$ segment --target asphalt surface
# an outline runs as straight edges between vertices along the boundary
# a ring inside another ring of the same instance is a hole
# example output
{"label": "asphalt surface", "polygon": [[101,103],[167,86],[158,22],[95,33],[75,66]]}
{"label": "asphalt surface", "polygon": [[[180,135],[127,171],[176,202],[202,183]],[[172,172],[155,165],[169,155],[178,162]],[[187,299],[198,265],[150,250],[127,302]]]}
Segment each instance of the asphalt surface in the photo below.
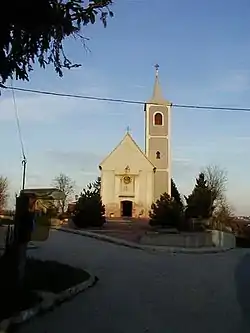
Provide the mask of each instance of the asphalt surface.
{"label": "asphalt surface", "polygon": [[159,333],[227,333],[234,332],[241,333],[250,332],[250,255],[250,249],[238,249],[222,253],[212,254],[186,254],[150,253],[140,250],[128,248],[81,236],[58,231],[53,231],[48,241],[42,244],[40,248],[31,253],[43,259],[56,260],[91,271],[100,278],[99,282],[92,288],[80,294],[70,301],[63,304],[53,311],[37,317],[20,327],[18,331],[22,333],[74,332],[99,333],[107,332],[112,333],[140,333],[144,332]]}

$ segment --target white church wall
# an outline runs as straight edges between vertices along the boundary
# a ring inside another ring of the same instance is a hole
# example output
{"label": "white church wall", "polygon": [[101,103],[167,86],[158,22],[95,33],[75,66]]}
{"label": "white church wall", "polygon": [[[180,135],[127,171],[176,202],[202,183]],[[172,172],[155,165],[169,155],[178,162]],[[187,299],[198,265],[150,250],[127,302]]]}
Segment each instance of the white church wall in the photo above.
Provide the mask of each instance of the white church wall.
{"label": "white church wall", "polygon": [[123,193],[121,190],[121,180],[122,174],[118,174],[120,170],[103,170],[101,174],[102,180],[101,193],[102,197],[102,201],[105,206],[105,213],[107,217],[121,217],[121,200],[131,200],[133,203],[133,217],[148,217],[148,213],[150,209],[152,203],[153,193],[153,179],[154,175],[153,171],[138,171],[138,173],[131,176],[134,182],[133,191],[128,193]]}
{"label": "white church wall", "polygon": [[115,180],[114,193],[115,191],[114,196],[114,200],[116,204],[120,204],[119,196],[121,192],[120,176],[119,178],[119,176],[115,176]]}
{"label": "white church wall", "polygon": [[103,170],[101,174],[101,193],[103,204],[105,204],[109,202],[113,202],[115,199],[115,195],[114,191],[115,185],[114,171],[110,170]]}
{"label": "white church wall", "polygon": [[147,180],[146,198],[147,208],[148,206],[148,213],[151,209],[151,206],[154,200],[154,176],[155,174],[151,172],[150,174],[148,171]]}
{"label": "white church wall", "polygon": [[153,175],[154,175],[152,171],[140,171],[139,173],[137,185],[136,190],[135,202],[136,204],[136,215],[140,215],[143,217],[148,217],[148,213],[150,209],[152,203],[153,193]]}

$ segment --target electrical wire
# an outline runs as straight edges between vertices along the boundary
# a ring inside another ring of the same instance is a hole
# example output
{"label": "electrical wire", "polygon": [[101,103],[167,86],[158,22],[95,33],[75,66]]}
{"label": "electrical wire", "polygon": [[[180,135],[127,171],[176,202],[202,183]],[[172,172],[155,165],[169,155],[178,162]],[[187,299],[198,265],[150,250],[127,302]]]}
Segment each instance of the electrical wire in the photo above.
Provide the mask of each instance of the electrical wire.
{"label": "electrical wire", "polygon": [[[62,97],[75,98],[91,100],[100,101],[112,102],[117,103],[130,104],[145,105],[145,101],[130,100],[124,99],[119,99],[102,97],[74,94],[60,93],[49,91],[40,90],[23,88],[17,87],[7,87],[9,86],[5,87],[8,89],[12,89],[12,91],[18,91],[32,93]],[[200,105],[176,104],[172,103],[171,106],[178,108],[196,109],[201,110],[210,110],[227,111],[246,112],[250,112],[250,107],[248,108],[234,107],[223,107],[212,105]],[[152,104],[158,105],[160,105],[156,103]]]}

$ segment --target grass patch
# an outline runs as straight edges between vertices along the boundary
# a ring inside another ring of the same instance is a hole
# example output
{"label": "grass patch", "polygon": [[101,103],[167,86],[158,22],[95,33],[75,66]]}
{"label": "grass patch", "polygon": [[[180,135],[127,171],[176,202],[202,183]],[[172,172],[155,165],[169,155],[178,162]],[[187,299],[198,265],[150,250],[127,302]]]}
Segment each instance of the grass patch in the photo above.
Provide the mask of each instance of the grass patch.
{"label": "grass patch", "polygon": [[[26,272],[23,290],[18,295],[11,290],[6,288],[6,284],[1,282],[3,282],[0,276],[0,321],[28,308],[32,307],[39,303],[41,299],[35,291],[43,291],[57,293],[76,285],[85,281],[90,277],[88,273],[80,269],[71,267],[71,266],[62,264],[55,261],[43,261],[31,258],[27,258]],[[0,267],[0,274],[2,273],[2,267]]]}
{"label": "grass patch", "polygon": [[78,268],[74,268],[68,265],[62,264],[58,262],[54,261],[43,261],[31,258],[27,260],[25,282],[25,287],[33,290],[39,290],[51,292],[58,293],[70,287],[78,284],[88,279],[90,274]]}
{"label": "grass patch", "polygon": [[29,290],[24,290],[17,295],[16,293],[14,294],[11,292],[7,292],[7,290],[2,290],[2,286],[0,289],[0,305],[1,309],[0,316],[0,321],[1,321],[10,317],[16,315],[21,311],[28,309],[40,303],[42,300],[37,293],[33,292]]}

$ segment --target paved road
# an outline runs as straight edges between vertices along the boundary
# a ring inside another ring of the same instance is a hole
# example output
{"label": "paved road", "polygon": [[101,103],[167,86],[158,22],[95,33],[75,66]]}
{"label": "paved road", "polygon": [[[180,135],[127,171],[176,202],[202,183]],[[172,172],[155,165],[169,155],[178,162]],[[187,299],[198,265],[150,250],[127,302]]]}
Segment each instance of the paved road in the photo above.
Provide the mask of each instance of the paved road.
{"label": "paved road", "polygon": [[51,237],[40,249],[33,253],[43,258],[56,259],[69,264],[88,269],[96,274],[100,279],[97,285],[43,316],[35,318],[20,328],[18,332],[23,333],[85,332],[90,333],[142,333],[146,332],[155,333],[211,333],[250,332],[250,326],[243,328],[242,309],[245,317],[250,315],[250,264],[249,250],[238,250],[217,254],[182,254],[174,255],[163,253],[154,254],[111,244],[80,236],[57,231],[53,231]]}

